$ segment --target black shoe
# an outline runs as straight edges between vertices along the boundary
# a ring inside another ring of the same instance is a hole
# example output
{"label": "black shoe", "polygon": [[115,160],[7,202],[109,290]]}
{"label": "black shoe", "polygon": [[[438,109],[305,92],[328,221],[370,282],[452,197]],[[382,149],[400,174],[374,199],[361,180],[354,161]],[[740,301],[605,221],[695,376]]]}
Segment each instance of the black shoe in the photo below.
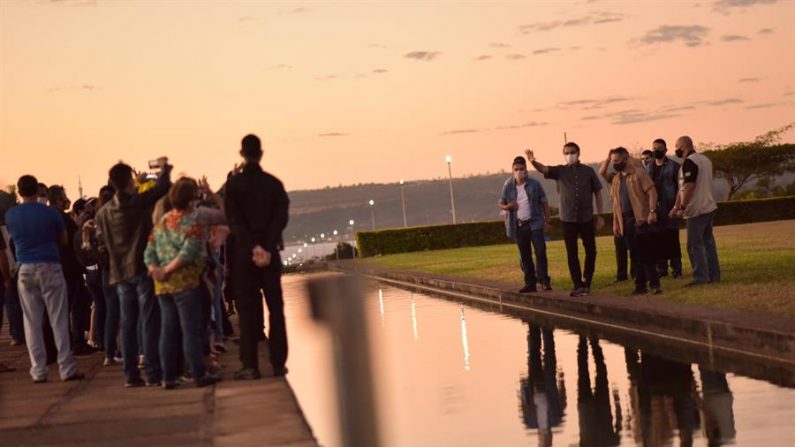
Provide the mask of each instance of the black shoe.
{"label": "black shoe", "polygon": [[542,290],[547,291],[552,291],[551,280],[545,280],[547,281],[542,281]]}
{"label": "black shoe", "polygon": [[275,367],[273,368],[274,372],[274,377],[284,377],[288,372],[288,368],[283,366],[281,367]]}
{"label": "black shoe", "polygon": [[629,279],[627,276],[620,276],[616,278],[614,282],[616,283],[626,281]]}
{"label": "black shoe", "polygon": [[125,388],[135,388],[143,386],[147,384],[142,380],[139,378],[140,379],[133,380],[129,380],[124,384]]}
{"label": "black shoe", "polygon": [[90,346],[86,344],[81,344],[76,347],[72,350],[72,354],[75,356],[84,356],[92,354],[98,351],[97,349]]}
{"label": "black shoe", "polygon": [[571,292],[569,296],[574,297],[586,296],[590,294],[590,289],[586,287],[583,286],[576,289]]}
{"label": "black shoe", "polygon": [[658,271],[658,276],[661,277],[666,277],[668,276],[668,272],[667,270],[665,271]]}
{"label": "black shoe", "polygon": [[153,380],[146,380],[145,382],[145,386],[150,387],[158,387],[162,385],[162,381],[160,380],[155,381]]}
{"label": "black shoe", "polygon": [[528,293],[532,293],[537,292],[537,289],[535,285],[534,284],[532,285],[526,285],[518,291],[520,292],[518,293],[524,294]]}
{"label": "black shoe", "polygon": [[222,380],[217,376],[213,374],[208,373],[199,379],[196,380],[195,383],[197,387],[204,387],[212,385]]}
{"label": "black shoe", "polygon": [[680,272],[673,272],[672,274],[672,278],[674,279],[678,279],[682,277],[682,273]]}
{"label": "black shoe", "polygon": [[176,381],[171,382],[167,382],[163,381],[162,388],[166,390],[172,390],[178,388],[180,385],[180,383]]}
{"label": "black shoe", "polygon": [[85,378],[85,374],[81,372],[75,372],[75,373],[68,377],[62,380],[65,382],[72,381],[77,381],[84,380]]}
{"label": "black shoe", "polygon": [[645,295],[648,293],[648,289],[644,287],[645,288],[636,288],[631,292],[631,296]]}
{"label": "black shoe", "polygon": [[233,380],[256,380],[261,378],[261,374],[259,371],[252,368],[244,368],[234,373]]}

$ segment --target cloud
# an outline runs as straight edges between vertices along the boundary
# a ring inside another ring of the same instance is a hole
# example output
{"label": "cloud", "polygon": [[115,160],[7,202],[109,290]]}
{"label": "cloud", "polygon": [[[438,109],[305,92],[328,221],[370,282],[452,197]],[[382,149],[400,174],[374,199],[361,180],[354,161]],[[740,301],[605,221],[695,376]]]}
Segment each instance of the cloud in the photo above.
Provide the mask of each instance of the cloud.
{"label": "cloud", "polygon": [[757,78],[751,77],[749,78],[742,78],[737,81],[741,83],[746,83],[759,82],[761,78]]}
{"label": "cloud", "polygon": [[590,14],[586,16],[565,20],[561,20],[546,22],[538,22],[519,26],[519,31],[523,34],[530,34],[536,32],[541,32],[554,30],[560,28],[604,24],[623,21],[625,17],[623,14],[613,12],[599,11]]}
{"label": "cloud", "polygon": [[682,106],[678,106],[668,107],[661,110],[661,112],[671,112],[689,110],[695,109],[696,107],[692,105],[686,105]]}
{"label": "cloud", "polygon": [[251,16],[241,16],[243,17],[239,17],[238,20],[239,22],[243,23],[251,21],[257,20],[255,17]]}
{"label": "cloud", "polygon": [[791,96],[795,96],[795,92],[793,91],[788,91],[783,94],[783,96],[787,97]]}
{"label": "cloud", "polygon": [[495,129],[499,130],[503,130],[516,129],[543,126],[550,124],[546,122],[540,122],[532,121],[520,124],[508,125],[499,126]]}
{"label": "cloud", "polygon": [[372,70],[372,73],[375,74],[383,74],[388,73],[388,71],[387,69],[379,68],[380,69],[376,69]]}
{"label": "cloud", "polygon": [[703,101],[699,103],[710,106],[719,106],[726,105],[743,103],[744,101],[738,98],[729,98],[725,99],[708,101]]}
{"label": "cloud", "polygon": [[733,8],[746,8],[766,4],[772,4],[777,2],[777,0],[720,0],[714,3],[713,8],[718,11],[729,12]]}
{"label": "cloud", "polygon": [[343,77],[340,75],[333,74],[335,75],[327,75],[323,76],[315,77],[315,80],[322,81],[327,81],[337,79]]}
{"label": "cloud", "polygon": [[679,116],[678,114],[670,113],[664,113],[644,112],[636,110],[629,110],[610,115],[613,117],[611,124],[620,125],[632,124],[637,123],[661,120],[673,118]]}
{"label": "cloud", "polygon": [[561,50],[561,48],[553,47],[546,47],[548,48],[537,49],[539,50],[535,50],[531,53],[534,55],[546,54],[559,51]]}
{"label": "cloud", "polygon": [[286,70],[290,70],[294,68],[292,65],[286,64],[280,64],[278,65],[274,65],[267,68],[267,70],[279,70],[281,69]]}
{"label": "cloud", "polygon": [[588,116],[582,117],[581,120],[594,120],[603,118],[602,116],[596,115],[590,115]]}
{"label": "cloud", "polygon": [[760,109],[781,106],[793,104],[790,102],[780,102],[778,103],[765,103],[746,106],[745,109],[751,110],[754,109]]}
{"label": "cloud", "polygon": [[709,33],[710,29],[700,25],[681,26],[677,25],[664,25],[646,33],[639,41],[641,45],[649,45],[661,43],[669,43],[679,41],[684,42],[686,46],[691,47],[699,46],[704,43],[704,40]]}
{"label": "cloud", "polygon": [[742,35],[723,35],[722,37],[721,35],[721,40],[727,42],[742,41],[746,41],[751,40],[747,37]]}
{"label": "cloud", "polygon": [[510,48],[511,46],[512,45],[500,42],[493,42],[489,44],[489,47],[494,48]]}
{"label": "cloud", "polygon": [[368,45],[368,47],[373,48],[384,49],[388,48],[387,46],[382,44],[376,43],[372,43]]}
{"label": "cloud", "polygon": [[278,12],[277,15],[290,15],[301,14],[309,12],[311,10],[308,8],[302,7],[299,7],[288,10],[283,10]]}
{"label": "cloud", "polygon": [[349,136],[349,134],[347,133],[333,132],[329,132],[327,133],[321,133],[316,136],[323,138],[330,137],[342,137]]}
{"label": "cloud", "polygon": [[481,131],[477,129],[473,129],[469,128],[470,129],[457,129],[443,132],[442,135],[450,135],[461,134],[476,133]]}
{"label": "cloud", "polygon": [[610,104],[627,102],[633,100],[634,98],[618,96],[612,96],[598,99],[580,99],[560,102],[556,106],[560,108],[579,107],[586,109],[598,109]]}
{"label": "cloud", "polygon": [[96,90],[97,87],[95,85],[87,84],[83,84],[78,86],[60,86],[56,87],[48,88],[47,92],[55,92],[68,90],[83,91],[88,92]]}
{"label": "cloud", "polygon": [[772,34],[774,31],[774,29],[772,28],[763,28],[759,30],[758,29],[757,34],[764,35]]}
{"label": "cloud", "polygon": [[442,53],[435,51],[412,51],[405,54],[403,57],[422,61],[431,61],[438,57]]}
{"label": "cloud", "polygon": [[481,55],[473,59],[475,61],[483,61],[487,60],[492,59],[492,57],[491,55],[483,54],[485,55]]}
{"label": "cloud", "polygon": [[520,54],[509,54],[505,56],[505,58],[511,60],[518,60],[527,58],[524,55]]}

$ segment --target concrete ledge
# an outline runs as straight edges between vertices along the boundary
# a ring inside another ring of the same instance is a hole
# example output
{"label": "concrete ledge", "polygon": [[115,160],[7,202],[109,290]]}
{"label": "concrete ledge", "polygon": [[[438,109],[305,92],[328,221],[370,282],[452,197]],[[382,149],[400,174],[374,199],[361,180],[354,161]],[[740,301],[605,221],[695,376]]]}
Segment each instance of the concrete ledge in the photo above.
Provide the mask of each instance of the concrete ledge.
{"label": "concrete ledge", "polygon": [[509,284],[388,269],[349,261],[328,264],[331,270],[361,274],[399,286],[445,297],[506,313],[546,318],[552,324],[580,331],[597,331],[624,344],[657,348],[663,346],[681,360],[712,364],[725,369],[787,386],[795,386],[795,319],[769,315],[756,315],[695,305],[670,303],[650,298],[636,298],[595,295],[573,298],[559,291],[519,294]]}

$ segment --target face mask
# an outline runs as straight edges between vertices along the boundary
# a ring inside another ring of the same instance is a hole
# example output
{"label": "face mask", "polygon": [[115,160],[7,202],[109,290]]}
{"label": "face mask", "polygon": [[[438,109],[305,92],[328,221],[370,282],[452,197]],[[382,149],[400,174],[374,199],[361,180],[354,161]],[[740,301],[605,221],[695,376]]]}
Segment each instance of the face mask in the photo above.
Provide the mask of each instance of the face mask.
{"label": "face mask", "polygon": [[576,164],[578,160],[580,154],[576,153],[572,153],[568,154],[564,154],[567,164],[572,165]]}
{"label": "face mask", "polygon": [[684,154],[683,150],[681,149],[676,149],[675,151],[675,155],[679,158],[683,158]]}
{"label": "face mask", "polygon": [[665,158],[665,151],[653,151],[652,153],[654,158],[659,160]]}
{"label": "face mask", "polygon": [[619,172],[623,171],[626,167],[626,162],[623,162],[619,163],[614,163],[613,166],[616,171]]}
{"label": "face mask", "polygon": [[45,205],[47,205],[48,201],[47,198],[40,197],[38,198],[37,199],[37,203]]}
{"label": "face mask", "polygon": [[515,178],[520,181],[524,181],[528,178],[528,174],[526,170],[521,170],[523,171],[515,171],[514,174]]}

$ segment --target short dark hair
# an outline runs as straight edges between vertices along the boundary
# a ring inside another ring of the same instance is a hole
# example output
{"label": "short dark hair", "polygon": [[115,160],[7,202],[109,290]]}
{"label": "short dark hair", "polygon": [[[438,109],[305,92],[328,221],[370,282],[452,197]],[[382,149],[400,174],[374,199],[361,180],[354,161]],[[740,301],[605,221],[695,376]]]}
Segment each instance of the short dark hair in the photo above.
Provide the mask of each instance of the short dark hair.
{"label": "short dark hair", "polygon": [[109,184],[117,191],[125,190],[133,178],[133,169],[125,163],[119,162],[110,169],[109,174]]}
{"label": "short dark hair", "polygon": [[512,165],[518,164],[526,166],[526,162],[525,158],[521,156],[518,156],[514,158]]}
{"label": "short dark hair", "polygon": [[576,143],[572,142],[568,142],[562,147],[566,148],[567,147],[574,148],[579,155],[580,152],[580,148]]}
{"label": "short dark hair", "polygon": [[660,144],[664,147],[667,148],[667,145],[665,140],[661,138],[660,138],[653,140],[653,144]]}
{"label": "short dark hair", "polygon": [[169,191],[168,198],[175,209],[182,211],[188,208],[191,202],[197,198],[199,188],[197,182],[192,178],[186,177],[182,177],[176,181]]}
{"label": "short dark hair", "polygon": [[88,204],[88,200],[87,200],[83,198],[78,198],[72,205],[72,212],[76,214],[78,214],[82,213],[85,209],[86,205]]}
{"label": "short dark hair", "polygon": [[54,204],[57,200],[65,196],[65,191],[63,185],[53,185],[48,188],[48,200],[50,204]]}
{"label": "short dark hair", "polygon": [[250,134],[245,136],[242,140],[241,145],[241,153],[247,161],[252,160],[259,160],[262,155],[261,141],[256,135]]}
{"label": "short dark hair", "polygon": [[22,197],[32,197],[38,195],[39,183],[35,177],[31,175],[23,175],[18,179],[17,186],[17,190]]}
{"label": "short dark hair", "polygon": [[48,187],[46,184],[39,182],[37,185],[37,195],[42,189],[46,197],[48,191]]}
{"label": "short dark hair", "polygon": [[629,154],[628,150],[626,148],[622,147],[617,147],[615,148],[610,150],[610,154],[618,154],[624,156],[628,156]]}
{"label": "short dark hair", "polygon": [[648,155],[650,158],[653,155],[651,150],[647,150],[649,149],[642,151],[641,155]]}

